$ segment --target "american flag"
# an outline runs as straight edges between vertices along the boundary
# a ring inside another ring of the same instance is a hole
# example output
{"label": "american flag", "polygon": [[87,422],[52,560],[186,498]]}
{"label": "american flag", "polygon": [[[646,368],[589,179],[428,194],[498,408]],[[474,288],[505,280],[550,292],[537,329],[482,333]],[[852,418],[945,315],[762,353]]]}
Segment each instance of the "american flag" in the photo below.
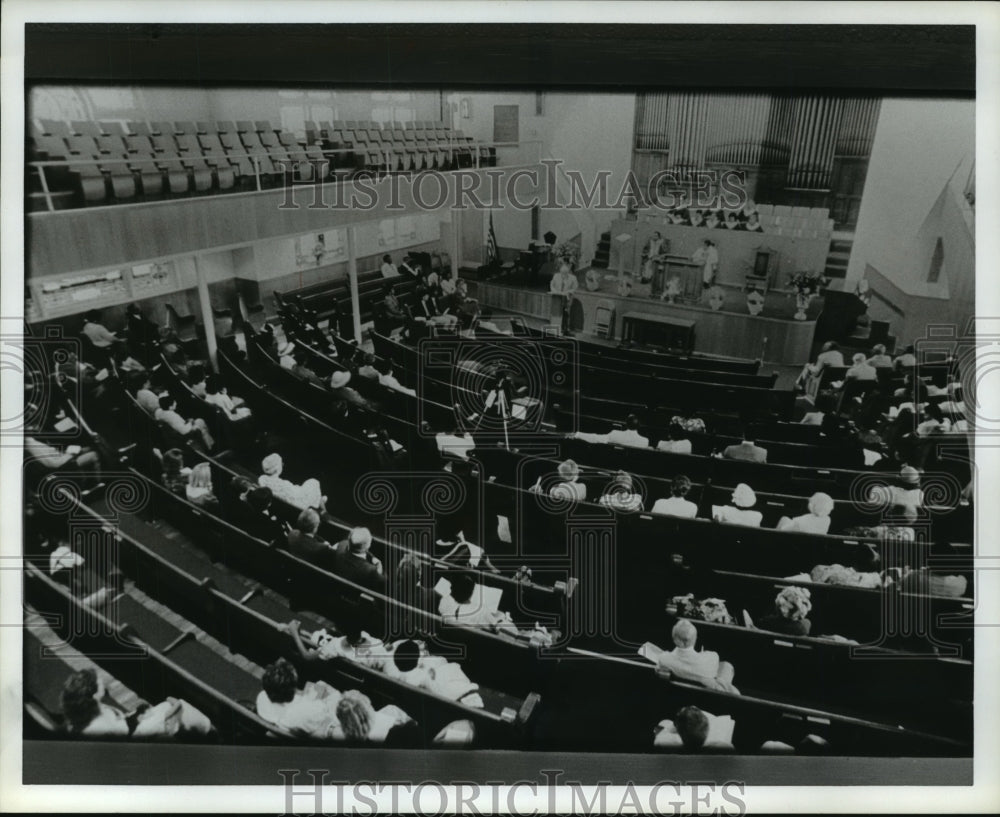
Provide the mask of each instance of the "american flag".
{"label": "american flag", "polygon": [[492,210],[489,217],[489,226],[486,249],[486,265],[491,266],[497,263],[499,259],[498,254],[497,242],[494,228]]}

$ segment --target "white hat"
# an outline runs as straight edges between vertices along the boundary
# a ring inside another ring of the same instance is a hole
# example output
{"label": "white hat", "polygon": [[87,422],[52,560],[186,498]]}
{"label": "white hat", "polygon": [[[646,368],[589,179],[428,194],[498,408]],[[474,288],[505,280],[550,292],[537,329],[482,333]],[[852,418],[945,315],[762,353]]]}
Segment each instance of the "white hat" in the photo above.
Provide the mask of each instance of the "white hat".
{"label": "white hat", "polygon": [[736,507],[743,508],[749,508],[754,506],[756,502],[756,497],[754,492],[749,486],[744,483],[739,483],[732,493],[732,499]]}
{"label": "white hat", "polygon": [[351,373],[347,371],[337,371],[332,374],[330,382],[330,387],[336,389],[347,385],[351,378]]}
{"label": "white hat", "polygon": [[295,347],[294,343],[287,340],[284,340],[278,348],[278,354],[281,356],[286,356],[291,354]]}

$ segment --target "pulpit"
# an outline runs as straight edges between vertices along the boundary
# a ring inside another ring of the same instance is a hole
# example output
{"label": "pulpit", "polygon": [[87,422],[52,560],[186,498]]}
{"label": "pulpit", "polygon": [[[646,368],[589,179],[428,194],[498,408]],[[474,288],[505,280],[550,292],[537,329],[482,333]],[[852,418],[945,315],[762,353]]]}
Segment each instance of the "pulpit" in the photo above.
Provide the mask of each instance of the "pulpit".
{"label": "pulpit", "polygon": [[753,261],[749,263],[745,279],[744,291],[757,290],[765,294],[772,285],[772,275],[778,268],[778,253],[775,249],[765,246],[761,246],[755,249]]}

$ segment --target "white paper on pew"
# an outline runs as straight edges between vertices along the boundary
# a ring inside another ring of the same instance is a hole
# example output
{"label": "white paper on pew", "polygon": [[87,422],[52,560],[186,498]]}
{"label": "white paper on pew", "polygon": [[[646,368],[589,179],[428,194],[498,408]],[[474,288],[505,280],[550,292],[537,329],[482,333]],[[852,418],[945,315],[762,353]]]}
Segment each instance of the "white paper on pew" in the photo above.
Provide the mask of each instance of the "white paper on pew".
{"label": "white paper on pew", "polygon": [[646,642],[639,648],[638,653],[640,656],[654,663],[658,663],[659,658],[663,653],[664,651],[656,645],[650,642]]}
{"label": "white paper on pew", "polygon": [[77,428],[77,424],[71,418],[67,417],[54,423],[54,429],[59,432],[63,433]]}
{"label": "white paper on pew", "polygon": [[100,369],[95,376],[95,379],[98,383],[104,381],[109,375],[108,369],[104,368]]}
{"label": "white paper on pew", "polygon": [[489,612],[494,612],[498,611],[499,605],[503,592],[502,588],[477,585],[482,606]]}
{"label": "white paper on pew", "polygon": [[434,587],[434,592],[443,597],[451,596],[451,583],[447,578],[441,577]]}

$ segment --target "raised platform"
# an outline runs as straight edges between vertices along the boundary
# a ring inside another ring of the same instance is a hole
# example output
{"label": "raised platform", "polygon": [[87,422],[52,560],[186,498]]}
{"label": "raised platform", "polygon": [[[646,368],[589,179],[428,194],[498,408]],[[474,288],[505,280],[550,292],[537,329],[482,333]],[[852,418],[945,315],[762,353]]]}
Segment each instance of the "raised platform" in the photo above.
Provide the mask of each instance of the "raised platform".
{"label": "raised platform", "polygon": [[[724,288],[727,300],[719,311],[712,310],[706,303],[672,304],[649,297],[649,285],[637,284],[629,298],[615,294],[615,274],[602,270],[601,287],[592,292],[580,287],[571,315],[570,327],[573,332],[596,335],[598,305],[615,310],[610,335],[611,339],[622,340],[622,317],[628,313],[644,313],[653,316],[693,321],[693,352],[744,358],[760,357],[765,363],[800,364],[809,359],[815,328],[815,317],[821,307],[818,298],[811,304],[805,321],[794,321],[794,297],[782,292],[768,292],[762,315],[752,316],[746,311],[745,294],[735,288]],[[470,282],[470,293],[484,306],[548,320],[551,313],[551,297],[547,290],[493,281]]]}

